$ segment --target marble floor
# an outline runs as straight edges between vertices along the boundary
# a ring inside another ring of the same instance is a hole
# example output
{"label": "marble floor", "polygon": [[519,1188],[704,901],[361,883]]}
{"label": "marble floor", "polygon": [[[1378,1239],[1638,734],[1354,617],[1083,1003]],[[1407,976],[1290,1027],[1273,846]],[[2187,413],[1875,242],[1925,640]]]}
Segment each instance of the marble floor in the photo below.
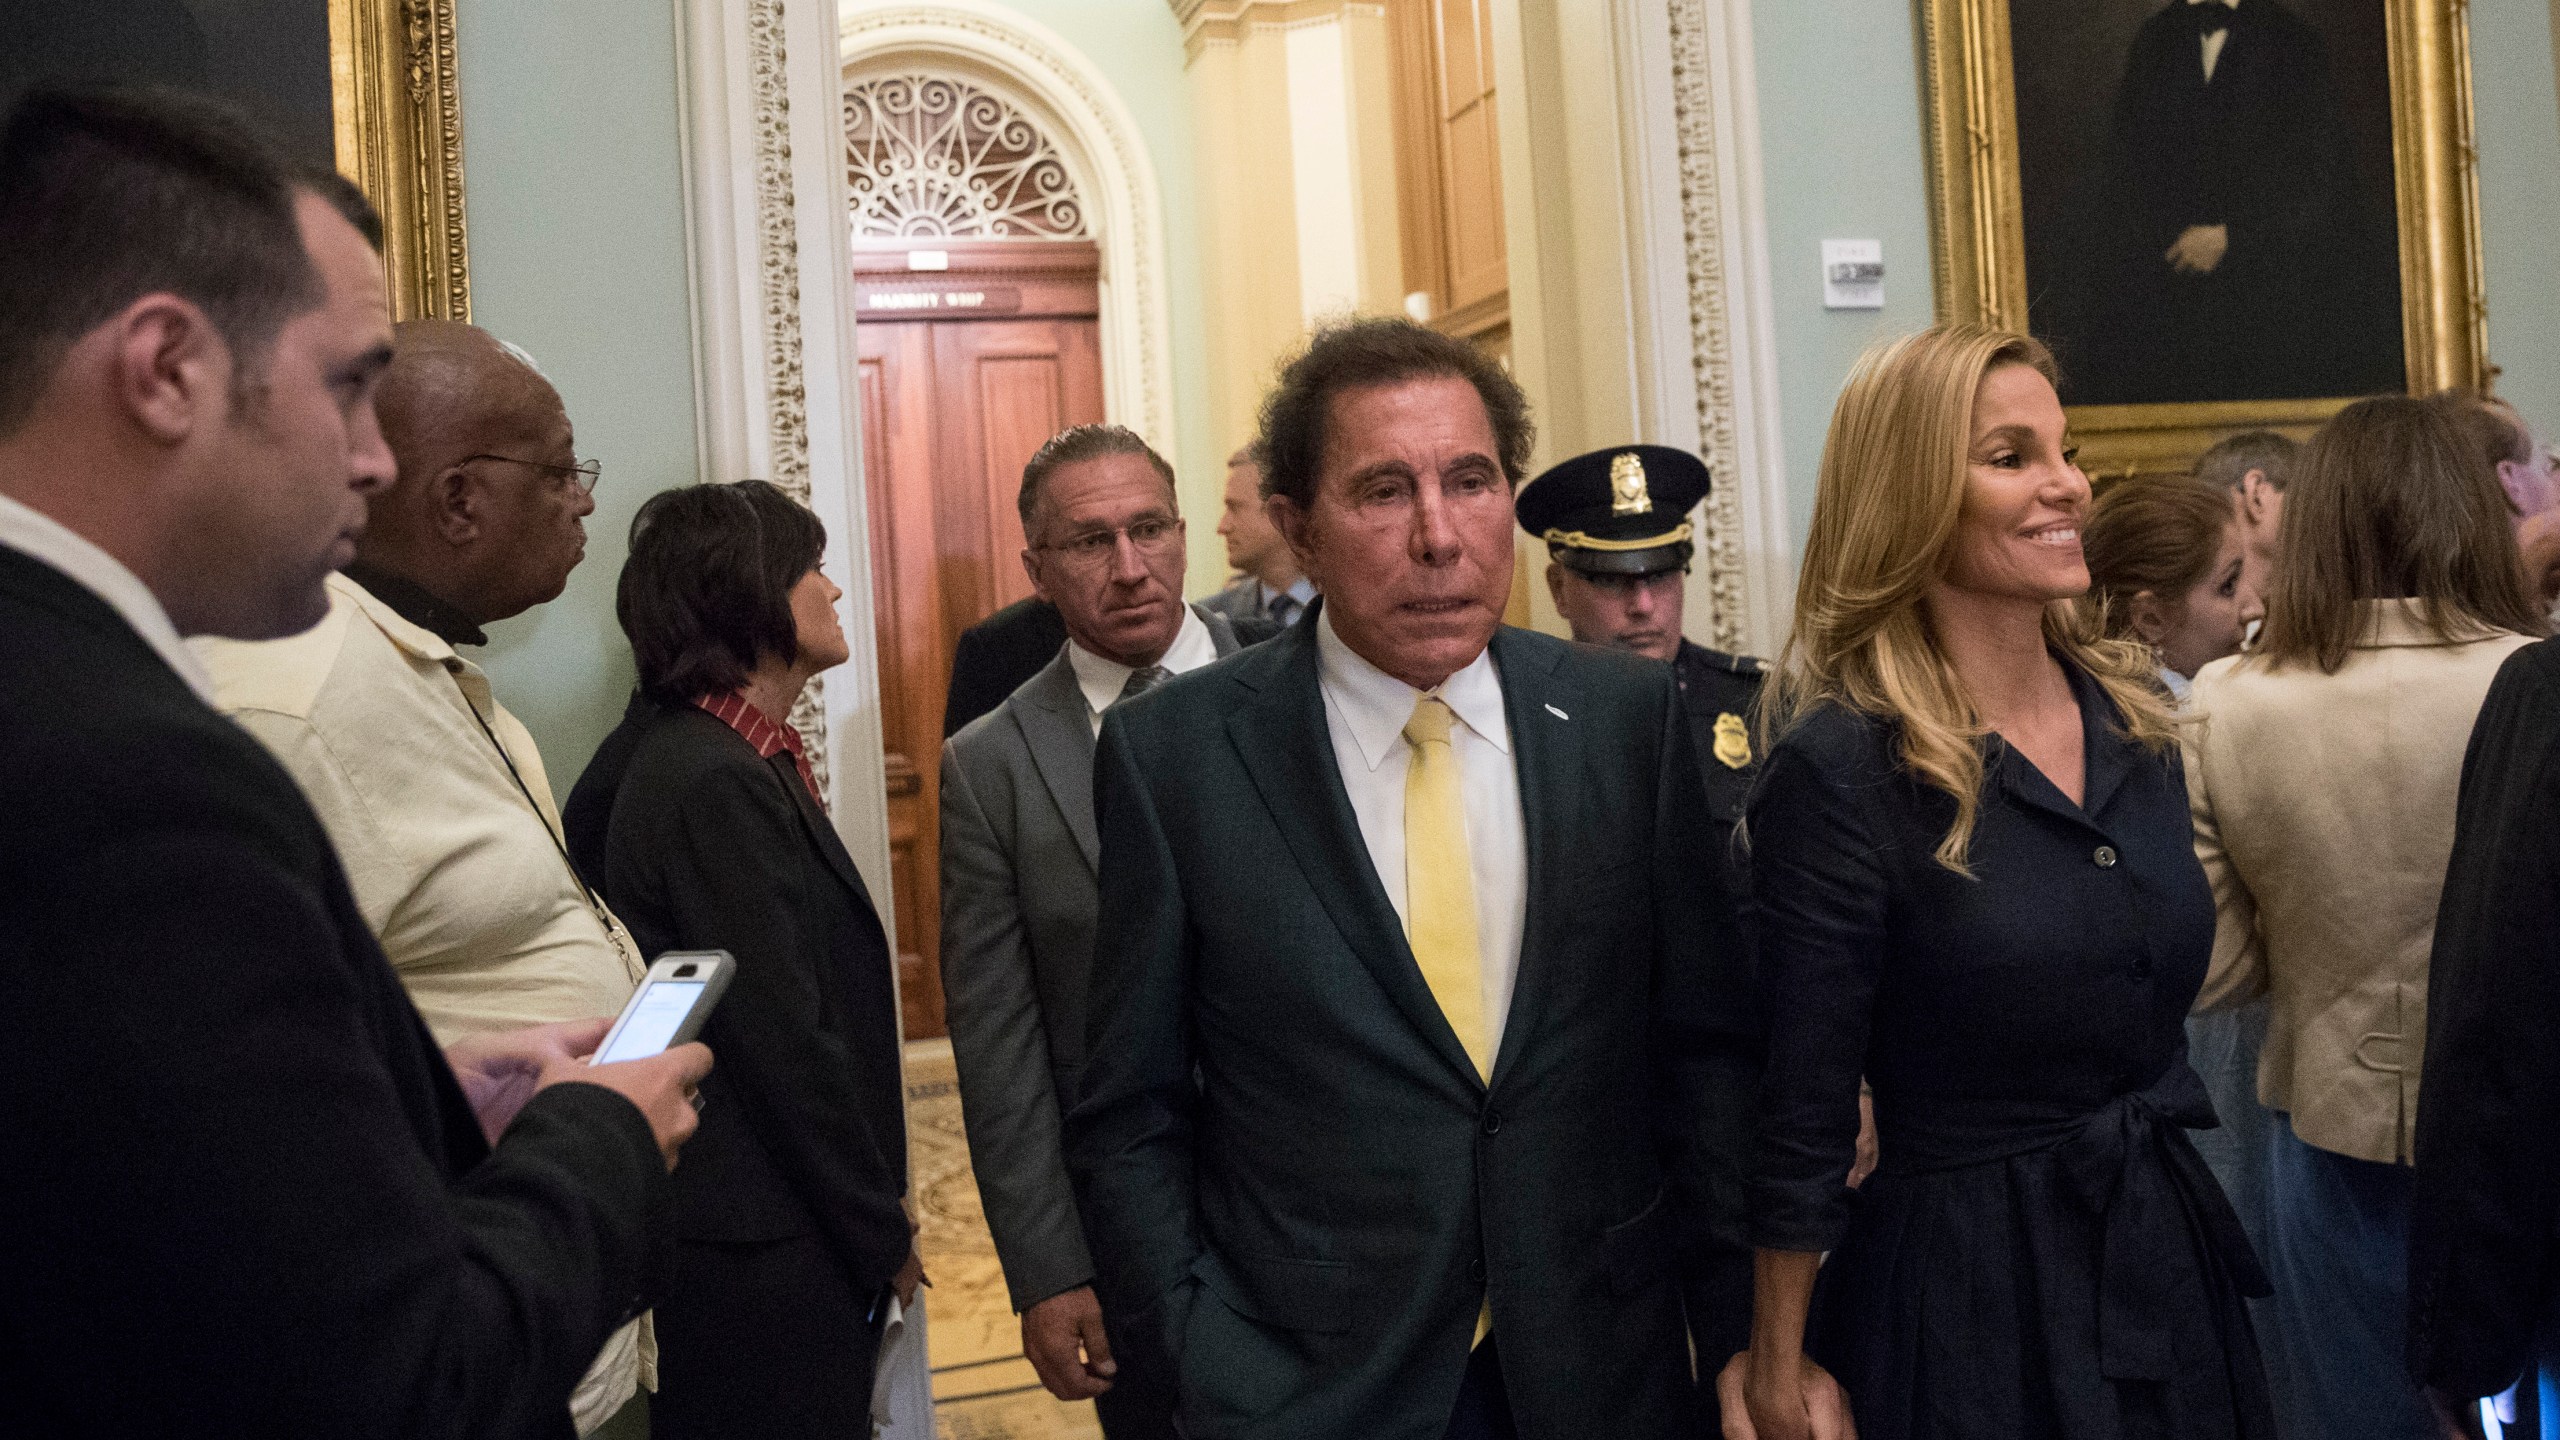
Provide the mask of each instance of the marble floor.
{"label": "marble floor", "polygon": [[1091,1402],[1063,1403],[1047,1394],[1020,1352],[1020,1338],[971,1172],[956,1081],[947,1040],[910,1043],[906,1062],[912,1189],[918,1203],[921,1251],[930,1281],[928,1344],[939,1440],[1101,1440]]}

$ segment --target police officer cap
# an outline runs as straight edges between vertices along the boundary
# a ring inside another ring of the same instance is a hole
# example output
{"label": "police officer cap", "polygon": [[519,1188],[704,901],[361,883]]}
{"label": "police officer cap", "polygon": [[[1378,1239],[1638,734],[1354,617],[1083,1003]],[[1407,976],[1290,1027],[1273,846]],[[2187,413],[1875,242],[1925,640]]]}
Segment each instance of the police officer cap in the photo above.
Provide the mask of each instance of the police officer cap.
{"label": "police officer cap", "polygon": [[1680,449],[1638,444],[1590,452],[1555,465],[1521,488],[1514,505],[1522,527],[1548,544],[1552,558],[1583,573],[1641,575],[1685,568],[1693,551],[1688,513],[1710,491],[1710,472],[1699,458]]}

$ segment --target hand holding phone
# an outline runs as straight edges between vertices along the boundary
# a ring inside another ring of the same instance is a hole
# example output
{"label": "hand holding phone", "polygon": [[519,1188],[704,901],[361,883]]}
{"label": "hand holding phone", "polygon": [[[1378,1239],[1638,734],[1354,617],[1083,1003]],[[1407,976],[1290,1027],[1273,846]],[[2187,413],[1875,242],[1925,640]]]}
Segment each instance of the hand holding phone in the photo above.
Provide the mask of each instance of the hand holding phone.
{"label": "hand holding phone", "polygon": [[646,1058],[695,1039],[728,985],[736,964],[725,950],[666,952],[653,964],[589,1062],[601,1065]]}

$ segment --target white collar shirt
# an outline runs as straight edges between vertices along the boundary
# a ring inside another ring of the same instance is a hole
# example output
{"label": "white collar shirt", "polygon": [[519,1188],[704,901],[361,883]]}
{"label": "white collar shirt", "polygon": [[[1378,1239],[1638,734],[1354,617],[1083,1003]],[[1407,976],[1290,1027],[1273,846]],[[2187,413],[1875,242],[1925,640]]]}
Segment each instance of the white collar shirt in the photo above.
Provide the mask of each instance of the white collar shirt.
{"label": "white collar shirt", "polygon": [[[2222,53],[2229,39],[2230,32],[2227,26],[2200,36],[2202,70],[2205,81],[2210,84],[2213,79]],[[2220,5],[2235,12],[2239,7],[2239,0],[2186,0],[2189,5]]]}
{"label": "white collar shirt", "polygon": [[[1119,699],[1134,669],[1090,651],[1071,638],[1067,643],[1068,659],[1087,704],[1090,729],[1098,738],[1103,712]],[[1196,610],[1184,605],[1182,624],[1174,640],[1157,663],[1176,676],[1215,662],[1218,657],[1214,638]]]}
{"label": "white collar shirt", "polygon": [[0,494],[0,543],[52,568],[108,604],[206,705],[214,705],[214,685],[202,664],[184,642],[154,593],[132,572],[103,549],[46,514],[8,496]]}
{"label": "white collar shirt", "polygon": [[[1452,730],[1452,749],[1459,766],[1477,915],[1481,982],[1488,1047],[1498,1054],[1517,974],[1525,925],[1527,874],[1525,821],[1499,673],[1488,649],[1432,692],[1447,703],[1459,722]],[[1319,677],[1332,751],[1373,868],[1401,923],[1409,923],[1404,834],[1405,788],[1413,750],[1401,734],[1423,693],[1359,656],[1338,636],[1328,611],[1318,617]]]}
{"label": "white collar shirt", "polygon": [[1314,600],[1316,593],[1311,580],[1303,575],[1284,588],[1276,588],[1258,579],[1255,583],[1258,607],[1263,614],[1272,616],[1276,602],[1284,597],[1294,603],[1293,616],[1301,611]]}

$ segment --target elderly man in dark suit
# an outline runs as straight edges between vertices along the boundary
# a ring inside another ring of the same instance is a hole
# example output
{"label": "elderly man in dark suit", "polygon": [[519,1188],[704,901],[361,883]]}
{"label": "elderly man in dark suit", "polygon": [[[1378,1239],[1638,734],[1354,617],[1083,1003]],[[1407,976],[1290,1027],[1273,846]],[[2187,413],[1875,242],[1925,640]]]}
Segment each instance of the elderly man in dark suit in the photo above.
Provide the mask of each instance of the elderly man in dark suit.
{"label": "elderly man in dark suit", "polygon": [[1170,467],[1139,436],[1114,426],[1079,426],[1054,438],[1026,465],[1019,501],[1030,546],[1022,557],[1037,592],[1061,612],[1069,636],[1049,664],[998,708],[947,741],[941,767],[942,964],[947,1018],[978,1189],[1021,1324],[1024,1351],[1049,1391],[1065,1400],[1092,1398],[1111,1440],[1170,1435],[1170,1389],[1111,1349],[1092,1287],[1093,1269],[1062,1155],[1061,1123],[1082,1069],[1100,864],[1091,786],[1094,738],[1104,712],[1126,696],[1235,652],[1239,643],[1226,617],[1179,599],[1186,554]]}
{"label": "elderly man in dark suit", "polygon": [[652,1255],[650,1216],[694,1117],[683,1096],[710,1066],[700,1045],[621,1065],[585,1065],[608,1019],[479,1036],[440,1054],[364,922],[325,831],[281,767],[207,703],[211,687],[181,635],[275,638],[313,624],[391,463],[372,405],[392,341],[372,208],[335,175],[299,174],[226,111],[182,101],[38,94],[0,126],[0,877],[0,1041],[14,1081],[0,1103],[0,1201],[14,1249],[0,1296],[0,1386],[11,1436],[569,1436],[569,1391],[608,1334],[639,1308]]}
{"label": "elderly man in dark suit", "polygon": [[1172,1367],[1188,1436],[1655,1440],[1687,1430],[1691,1380],[1675,1258],[1684,1224],[1731,1233],[1758,1039],[1730,897],[1702,866],[1710,842],[1686,718],[1668,667],[1499,626],[1513,568],[1512,496],[1531,444],[1525,401],[1501,369],[1464,344],[1399,319],[1329,327],[1285,372],[1264,413],[1270,511],[1323,594],[1312,617],[1269,642],[1107,715],[1096,760],[1102,896],[1082,1100],[1069,1119],[1069,1156],[1105,1302],[1143,1358]]}

